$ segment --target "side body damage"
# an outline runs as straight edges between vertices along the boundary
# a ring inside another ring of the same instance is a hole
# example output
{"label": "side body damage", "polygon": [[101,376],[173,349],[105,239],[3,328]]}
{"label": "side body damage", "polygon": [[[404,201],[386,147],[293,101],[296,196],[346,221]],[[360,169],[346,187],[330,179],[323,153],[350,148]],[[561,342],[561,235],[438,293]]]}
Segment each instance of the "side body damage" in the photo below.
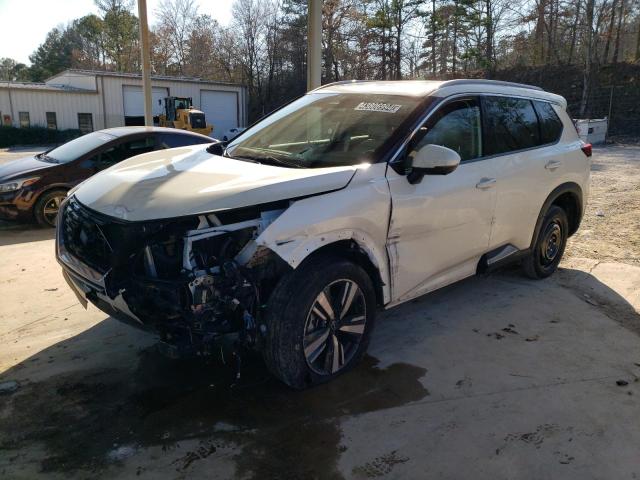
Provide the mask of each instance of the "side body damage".
{"label": "side body damage", "polygon": [[261,321],[271,293],[281,278],[319,250],[340,246],[343,254],[353,254],[367,262],[379,288],[379,303],[387,303],[390,295],[385,244],[378,245],[374,240],[386,238],[390,206],[389,191],[384,175],[384,164],[360,168],[350,184],[344,189],[302,199],[278,201],[260,205],[172,219],[141,222],[120,221],[87,208],[71,196],[63,206],[57,238],[58,257],[64,268],[64,276],[83,302],[90,301],[107,313],[125,322],[155,331],[159,334],[165,351],[172,356],[214,353],[221,337],[232,338],[243,347],[259,347],[261,334],[269,327]]}

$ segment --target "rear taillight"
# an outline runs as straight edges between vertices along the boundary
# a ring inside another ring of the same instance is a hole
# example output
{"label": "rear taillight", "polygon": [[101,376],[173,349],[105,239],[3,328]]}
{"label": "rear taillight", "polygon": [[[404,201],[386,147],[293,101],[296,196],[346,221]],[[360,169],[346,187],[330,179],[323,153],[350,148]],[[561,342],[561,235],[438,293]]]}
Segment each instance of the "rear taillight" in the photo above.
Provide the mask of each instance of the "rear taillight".
{"label": "rear taillight", "polygon": [[591,157],[592,155],[592,144],[588,143],[590,144],[585,144],[580,148],[587,157]]}

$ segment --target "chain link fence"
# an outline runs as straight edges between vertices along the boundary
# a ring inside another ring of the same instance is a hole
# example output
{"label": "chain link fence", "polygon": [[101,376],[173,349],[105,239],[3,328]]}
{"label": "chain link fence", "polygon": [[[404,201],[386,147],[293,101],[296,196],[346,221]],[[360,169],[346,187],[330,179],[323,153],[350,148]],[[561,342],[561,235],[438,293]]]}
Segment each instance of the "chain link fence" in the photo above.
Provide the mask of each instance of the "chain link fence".
{"label": "chain link fence", "polygon": [[609,121],[608,137],[625,137],[640,140],[640,64],[619,63],[594,67],[584,115],[580,115],[584,81],[582,65],[553,65],[534,67],[515,67],[496,72],[496,79],[506,80],[537,85],[548,91],[559,94],[567,99],[569,115],[575,119],[595,119],[607,117]]}
{"label": "chain link fence", "polygon": [[[605,85],[592,88],[588,96],[585,118],[593,119],[606,117],[608,121],[608,136],[634,137],[640,139],[640,87],[633,85]],[[569,114],[574,118],[580,118],[581,98],[567,97]]]}

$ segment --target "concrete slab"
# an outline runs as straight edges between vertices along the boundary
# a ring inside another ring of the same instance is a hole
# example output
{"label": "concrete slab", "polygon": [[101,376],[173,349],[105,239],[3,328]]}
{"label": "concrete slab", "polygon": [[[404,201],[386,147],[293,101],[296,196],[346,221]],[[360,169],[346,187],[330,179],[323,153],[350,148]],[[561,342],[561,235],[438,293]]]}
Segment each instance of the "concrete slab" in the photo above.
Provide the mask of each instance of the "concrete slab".
{"label": "concrete slab", "polygon": [[18,146],[0,149],[0,165],[7,162],[25,157],[34,155],[45,151],[53,147],[54,145],[46,146],[48,145],[37,145],[33,146]]}
{"label": "concrete slab", "polygon": [[[528,281],[515,270],[474,278],[381,314],[368,356],[359,368],[331,384],[303,392],[292,392],[270,378],[257,360],[247,369],[242,384],[231,387],[230,370],[218,364],[167,361],[151,348],[156,338],[118,323],[91,307],[84,312],[66,286],[53,259],[53,242],[43,230],[2,232],[0,279],[5,299],[0,310],[0,382],[17,381],[21,387],[11,394],[0,396],[0,470],[6,478],[31,478],[37,474],[53,478],[177,478],[211,476],[218,478],[534,478],[631,478],[640,472],[640,426],[636,420],[640,411],[640,338],[626,327],[640,322],[636,308],[640,268],[621,264],[592,265],[585,259],[581,268],[564,268],[556,277],[540,282]],[[630,316],[619,322],[621,310]]]}
{"label": "concrete slab", "polygon": [[640,253],[638,242],[640,146],[617,146],[596,149],[591,198],[581,230],[571,239],[561,271],[541,283],[527,280],[514,269],[471,279],[379,315],[369,354],[358,368],[330,384],[304,392],[292,392],[268,376],[258,358],[248,362],[241,383],[233,385],[230,369],[216,361],[180,362],[165,360],[153,350],[154,337],[118,323],[93,307],[84,311],[68,288],[53,257],[53,231],[24,227],[0,228],[0,385],[11,385],[0,393],[0,478],[151,478],[421,479],[426,478],[520,479],[637,478],[640,474]]}

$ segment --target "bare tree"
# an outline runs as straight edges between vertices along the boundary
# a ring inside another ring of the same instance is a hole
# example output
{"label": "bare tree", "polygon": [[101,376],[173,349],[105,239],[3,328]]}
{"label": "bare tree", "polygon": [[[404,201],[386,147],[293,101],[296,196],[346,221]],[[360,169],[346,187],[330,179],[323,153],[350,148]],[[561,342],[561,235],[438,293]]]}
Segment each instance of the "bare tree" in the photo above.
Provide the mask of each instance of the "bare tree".
{"label": "bare tree", "polygon": [[621,43],[620,43],[622,24],[623,19],[625,15],[625,0],[620,0],[620,10],[618,16],[618,21],[616,35],[614,51],[612,61],[612,63],[617,64],[620,53],[620,49]]}
{"label": "bare tree", "polygon": [[176,66],[178,74],[184,74],[184,69],[189,51],[189,38],[194,28],[198,13],[198,8],[194,0],[162,0],[159,7],[157,14],[160,20],[159,29],[166,35],[166,39],[170,48],[172,59]]}

